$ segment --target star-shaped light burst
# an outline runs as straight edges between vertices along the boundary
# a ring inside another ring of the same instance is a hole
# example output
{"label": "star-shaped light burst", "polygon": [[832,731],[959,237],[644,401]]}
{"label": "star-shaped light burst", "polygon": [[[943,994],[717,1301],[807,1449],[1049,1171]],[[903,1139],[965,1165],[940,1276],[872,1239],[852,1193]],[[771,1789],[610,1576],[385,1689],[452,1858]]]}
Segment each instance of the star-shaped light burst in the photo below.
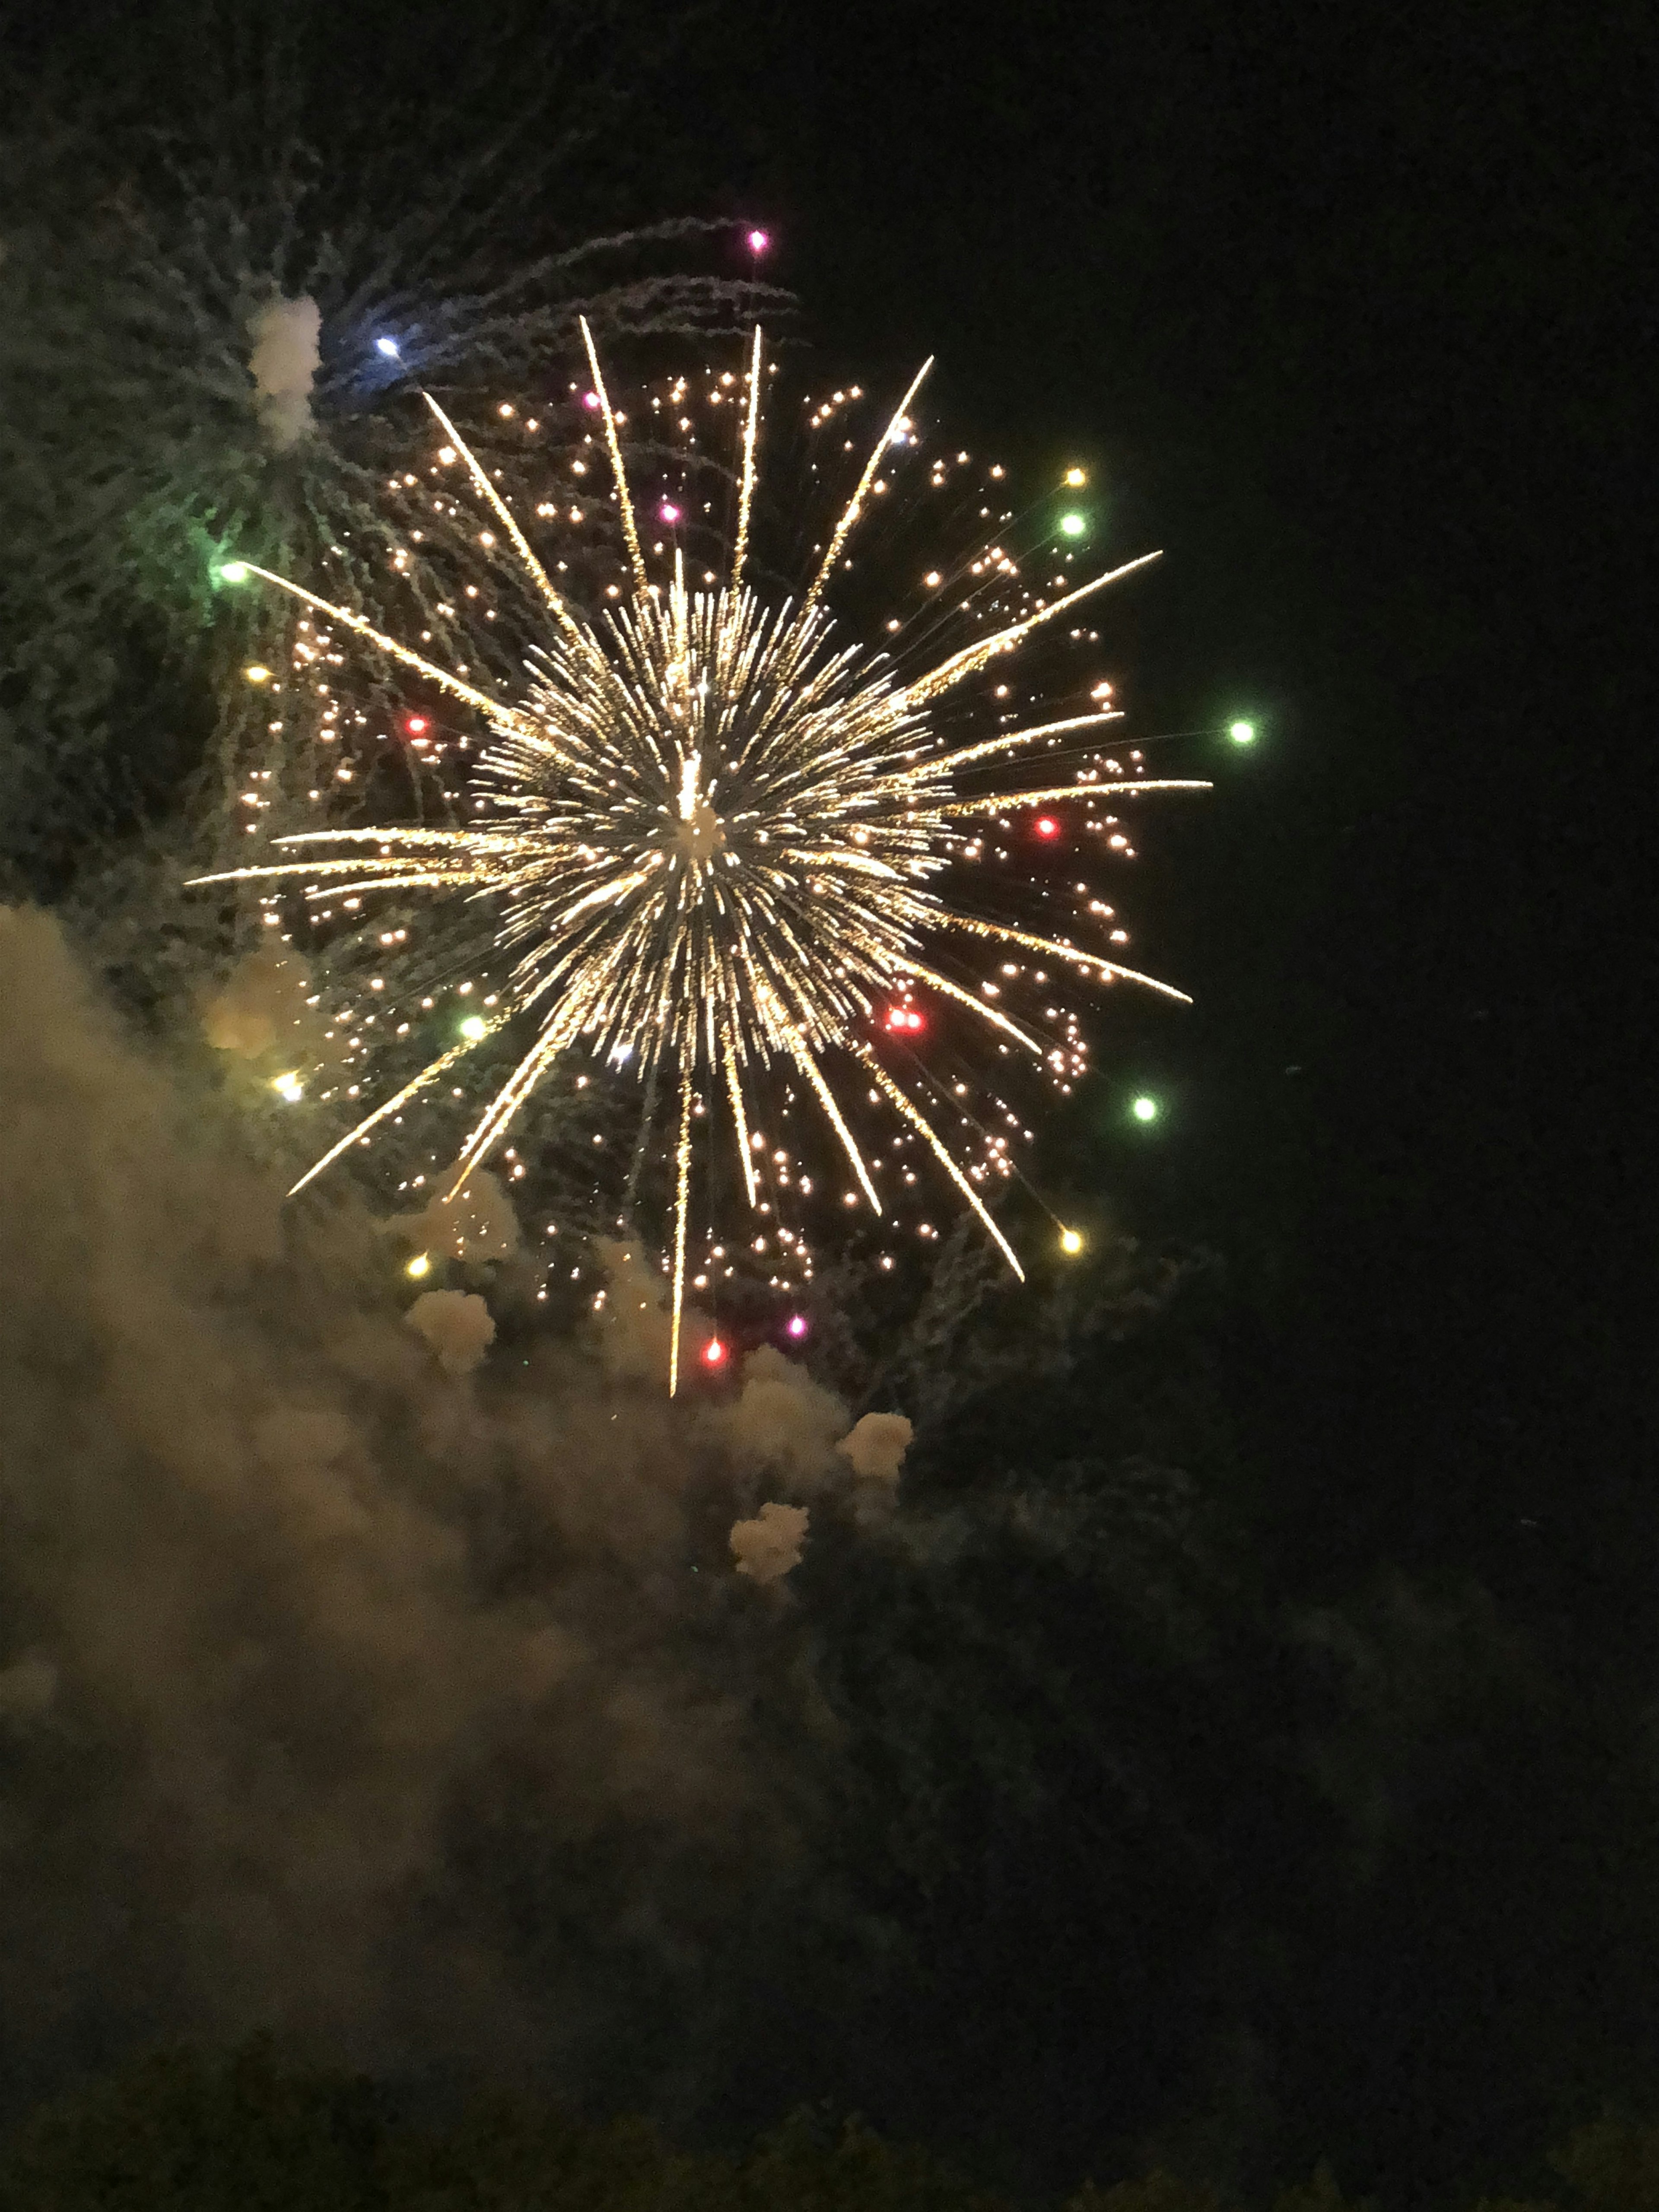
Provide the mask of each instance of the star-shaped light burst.
{"label": "star-shaped light burst", "polygon": [[343,1135],[295,1189],[429,1088],[506,1022],[535,1021],[517,1065],[483,1108],[457,1161],[455,1188],[491,1152],[555,1060],[574,1047],[638,1068],[651,1098],[665,1085],[673,1136],[672,1393],[678,1384],[690,1208],[700,1145],[732,1145],[750,1206],[757,1206],[756,1085],[776,1071],[799,1078],[871,1207],[884,1211],[866,1124],[872,1101],[921,1145],[1020,1276],[1020,1260],[984,1200],[981,1174],[957,1156],[963,1118],[913,1049],[896,1072],[875,1045],[884,1011],[922,994],[956,1010],[957,1027],[1057,1066],[1053,1033],[1000,1004],[1000,988],[951,972],[951,940],[1030,956],[1087,980],[1131,978],[1178,999],[1184,995],[1081,944],[1024,928],[957,902],[944,879],[981,850],[961,817],[1071,800],[1205,786],[1085,773],[1067,783],[964,796],[957,780],[1115,719],[1107,704],[955,744],[940,740],[939,706],[997,659],[1155,555],[1073,584],[904,676],[892,659],[838,636],[825,598],[891,447],[904,443],[926,364],[901,400],[794,599],[763,597],[750,581],[750,535],[762,414],[763,337],[755,331],[742,419],[736,527],[725,573],[695,586],[678,551],[660,581],[648,575],[613,409],[590,331],[582,325],[629,562],[624,591],[595,618],[562,594],[502,492],[434,399],[428,404],[540,600],[545,625],[520,696],[505,703],[298,583],[247,567],[477,711],[491,732],[471,778],[478,827],[342,828],[283,838],[295,857],[198,881],[303,878],[313,900],[410,889],[489,902],[509,980],[495,1010]]}

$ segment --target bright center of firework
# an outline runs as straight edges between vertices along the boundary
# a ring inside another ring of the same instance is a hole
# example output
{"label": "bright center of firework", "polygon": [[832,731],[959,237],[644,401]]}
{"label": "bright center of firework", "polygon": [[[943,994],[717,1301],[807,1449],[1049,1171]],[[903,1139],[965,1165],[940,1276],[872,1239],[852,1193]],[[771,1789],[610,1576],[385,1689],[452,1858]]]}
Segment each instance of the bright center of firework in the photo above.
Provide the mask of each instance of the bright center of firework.
{"label": "bright center of firework", "polygon": [[712,1367],[720,1365],[726,1358],[726,1346],[719,1338],[713,1338],[703,1347],[702,1357],[705,1364]]}
{"label": "bright center of firework", "polygon": [[1080,489],[1086,483],[1086,473],[1081,467],[1073,466],[1067,469],[1064,477],[1064,482],[1067,488]]}
{"label": "bright center of firework", "polygon": [[298,1103],[303,1097],[303,1085],[297,1071],[288,1071],[273,1079],[270,1087],[288,1103]]}
{"label": "bright center of firework", "polygon": [[429,1273],[431,1264],[429,1255],[423,1252],[414,1255],[406,1264],[405,1273],[411,1278],[417,1279],[423,1278]]}
{"label": "bright center of firework", "polygon": [[459,1026],[461,1036],[470,1042],[477,1042],[486,1035],[487,1024],[481,1016],[471,1016],[463,1020]]}
{"label": "bright center of firework", "polygon": [[1075,1256],[1082,1251],[1084,1242],[1081,1233],[1075,1229],[1067,1227],[1062,1230],[1060,1239],[1060,1249],[1069,1256]]}
{"label": "bright center of firework", "polygon": [[1069,538],[1079,538],[1085,533],[1087,525],[1085,516],[1075,511],[1071,511],[1062,515],[1060,520],[1060,529],[1064,535]]}
{"label": "bright center of firework", "polygon": [[1136,1120],[1144,1124],[1150,1124],[1158,1118],[1160,1111],[1158,1102],[1152,1097],[1144,1095],[1137,1097],[1133,1103],[1131,1111]]}
{"label": "bright center of firework", "polygon": [[1239,720],[1230,724],[1228,734],[1232,742],[1240,745],[1247,745],[1254,742],[1256,734],[1255,726],[1249,720]]}

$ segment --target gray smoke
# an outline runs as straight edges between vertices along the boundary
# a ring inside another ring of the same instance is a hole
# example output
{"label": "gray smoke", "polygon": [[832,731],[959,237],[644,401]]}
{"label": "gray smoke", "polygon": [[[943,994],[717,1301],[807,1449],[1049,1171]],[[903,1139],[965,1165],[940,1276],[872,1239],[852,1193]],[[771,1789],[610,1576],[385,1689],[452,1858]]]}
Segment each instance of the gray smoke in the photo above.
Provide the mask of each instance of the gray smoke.
{"label": "gray smoke", "polygon": [[[640,2075],[700,2063],[697,2012],[732,1927],[756,1946],[804,1873],[799,1810],[813,1786],[788,1747],[811,1734],[817,1773],[829,1755],[794,1614],[733,1572],[732,1524],[768,1492],[826,1492],[848,1422],[840,1403],[776,1353],[756,1355],[728,1403],[666,1401],[659,1276],[619,1265],[589,1346],[550,1339],[511,1307],[511,1267],[489,1295],[414,1291],[400,1247],[348,1200],[282,1206],[281,1185],[240,1158],[206,1062],[191,1076],[135,1047],[92,994],[53,921],[17,908],[0,917],[0,2051],[20,2084],[141,2033],[234,2033],[265,2022],[381,2066],[421,2052],[580,2086],[624,2047]],[[798,1556],[805,1514],[769,1500],[758,1520],[790,1542]]]}

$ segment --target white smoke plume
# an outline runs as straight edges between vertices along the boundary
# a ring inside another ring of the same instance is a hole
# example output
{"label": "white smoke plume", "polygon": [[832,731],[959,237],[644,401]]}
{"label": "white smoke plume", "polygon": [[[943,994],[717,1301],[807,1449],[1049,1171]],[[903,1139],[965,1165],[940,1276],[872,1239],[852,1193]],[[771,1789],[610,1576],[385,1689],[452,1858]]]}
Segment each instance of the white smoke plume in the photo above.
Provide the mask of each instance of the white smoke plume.
{"label": "white smoke plume", "polygon": [[247,321],[251,348],[248,368],[255,386],[254,407],[265,437],[275,451],[287,452],[316,429],[310,401],[320,360],[321,311],[316,301],[307,295],[294,299],[276,298],[253,312]]}
{"label": "white smoke plume", "polygon": [[495,1335],[495,1323],[484,1298],[476,1294],[443,1289],[424,1292],[413,1304],[404,1319],[428,1342],[446,1372],[458,1376],[477,1369]]}
{"label": "white smoke plume", "polygon": [[763,1584],[780,1580],[800,1563],[809,1519],[808,1510],[770,1500],[761,1506],[757,1517],[737,1522],[730,1531],[730,1543],[736,1562],[736,1571]]}
{"label": "white smoke plume", "polygon": [[286,1047],[292,1056],[316,1056],[321,1027],[307,1004],[313,989],[307,966],[301,955],[279,943],[271,943],[246,955],[202,1005],[203,1032],[214,1049],[244,1059],[255,1060]]}
{"label": "white smoke plume", "polygon": [[447,1178],[439,1178],[439,1186],[424,1209],[397,1217],[387,1225],[408,1239],[416,1254],[454,1259],[472,1264],[509,1260],[520,1250],[520,1227],[511,1201],[496,1177],[486,1170],[472,1174],[459,1192],[447,1195]]}
{"label": "white smoke plume", "polygon": [[850,1463],[857,1477],[893,1486],[898,1483],[904,1455],[913,1438],[913,1424],[904,1416],[892,1413],[870,1413],[864,1415],[836,1448]]}

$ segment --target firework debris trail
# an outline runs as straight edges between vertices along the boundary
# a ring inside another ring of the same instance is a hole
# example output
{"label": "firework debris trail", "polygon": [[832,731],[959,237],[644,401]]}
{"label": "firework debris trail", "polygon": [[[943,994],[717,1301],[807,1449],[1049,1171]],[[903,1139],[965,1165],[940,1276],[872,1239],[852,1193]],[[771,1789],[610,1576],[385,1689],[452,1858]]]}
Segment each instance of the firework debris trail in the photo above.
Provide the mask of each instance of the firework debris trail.
{"label": "firework debris trail", "polygon": [[[825,598],[903,447],[925,368],[904,392],[827,532],[799,598],[769,603],[746,580],[765,376],[758,327],[735,407],[737,506],[727,574],[690,574],[682,506],[664,496],[650,520],[648,556],[615,403],[586,319],[589,406],[602,432],[571,465],[580,479],[604,458],[625,559],[592,617],[558,579],[568,562],[532,546],[526,530],[565,522],[556,501],[503,486],[428,394],[441,445],[428,475],[469,482],[487,551],[502,538],[540,618],[524,683],[489,673],[495,594],[476,602],[447,664],[289,574],[236,562],[305,608],[293,653],[295,679],[315,684],[329,744],[343,735],[338,666],[365,645],[482,722],[486,734],[463,798],[476,826],[386,823],[280,836],[277,855],[198,879],[204,884],[295,884],[314,911],[356,909],[371,893],[435,891],[470,916],[489,900],[505,986],[480,992],[459,1032],[320,1154],[296,1191],[460,1076],[467,1057],[533,1015],[534,1032],[478,1115],[453,1168],[453,1191],[497,1150],[553,1067],[577,1046],[665,1093],[672,1132],[670,1395],[678,1388],[687,1280],[707,1284],[710,1262],[689,1256],[694,1188],[712,1141],[735,1158],[753,1218],[775,1211],[757,1192],[757,1154],[781,1162],[763,1094],[768,1078],[786,1075],[822,1114],[848,1182],[842,1206],[888,1212],[865,1096],[924,1154],[1021,1277],[1022,1261],[987,1201],[1013,1171],[1006,1144],[946,1097],[918,1055],[880,1057],[880,1009],[908,1032],[927,1025],[919,1005],[947,1009],[985,1045],[1018,1048],[1062,1091],[1083,1069],[1079,1030],[1047,970],[1184,995],[1116,958],[1113,911],[1080,881],[1065,923],[1035,931],[991,911],[979,824],[1012,810],[1077,802],[1082,830],[1116,830],[1101,808],[1203,782],[1157,778],[1092,752],[1058,785],[1052,747],[1118,720],[1100,684],[1083,713],[1003,714],[962,743],[945,715],[954,701],[1037,632],[1079,621],[1097,594],[1155,556],[1004,595],[1012,562],[994,546],[956,579],[951,611],[975,623],[968,643],[933,644],[915,671],[840,640]],[[423,572],[426,527],[386,548],[390,592]],[[417,1021],[387,994],[365,1020],[403,1038]],[[799,1231],[763,1221],[804,1280],[811,1261]],[[242,795],[255,836],[264,799],[258,777]],[[951,944],[991,955],[982,973],[965,970]],[[684,377],[670,394],[683,432],[691,428]],[[462,513],[442,486],[430,495],[434,516]],[[421,599],[454,618],[440,580]],[[1019,788],[986,788],[985,774],[1020,775]],[[946,1138],[968,1125],[984,1156]],[[385,930],[390,969],[407,931]],[[1025,1006],[1003,980],[1027,977]]]}
{"label": "firework debris trail", "polygon": [[411,375],[450,398],[569,356],[580,313],[614,332],[728,331],[784,296],[758,282],[733,222],[666,221],[561,240],[553,212],[580,205],[575,182],[621,102],[589,38],[555,58],[483,26],[452,57],[453,114],[410,158],[408,106],[362,85],[343,108],[325,26],[301,8],[302,36],[273,15],[181,2],[146,17],[144,38],[125,41],[100,22],[55,82],[0,64],[0,855],[23,879],[52,884],[88,841],[166,805],[204,764],[209,797],[220,800],[264,730],[234,669],[272,650],[269,627],[252,609],[227,622],[216,568],[234,550],[307,574],[331,560],[332,589],[355,605],[379,544],[384,454],[404,441]]}

